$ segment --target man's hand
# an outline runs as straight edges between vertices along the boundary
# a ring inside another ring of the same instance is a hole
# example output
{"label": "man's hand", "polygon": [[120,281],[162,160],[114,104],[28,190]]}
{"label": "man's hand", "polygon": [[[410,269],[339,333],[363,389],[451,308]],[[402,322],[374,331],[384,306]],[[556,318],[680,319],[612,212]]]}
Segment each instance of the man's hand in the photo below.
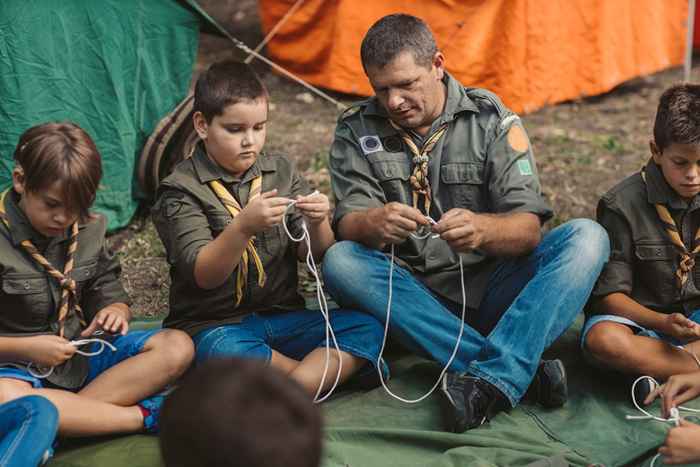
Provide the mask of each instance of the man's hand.
{"label": "man's hand", "polygon": [[687,342],[700,339],[700,324],[694,322],[680,313],[671,313],[673,314],[666,315],[660,330],[663,333],[682,341]]}
{"label": "man's hand", "polygon": [[433,231],[438,234],[445,240],[454,251],[466,253],[478,248],[484,243],[484,232],[480,220],[480,216],[466,209],[454,208],[445,213],[437,223],[433,227]]}
{"label": "man's hand", "polygon": [[236,218],[239,223],[239,227],[243,233],[250,237],[261,231],[278,224],[282,222],[283,217],[290,200],[284,197],[276,197],[277,189],[272,190],[261,194],[260,196],[249,202]]}
{"label": "man's hand", "polygon": [[429,226],[429,221],[419,210],[404,204],[396,202],[390,202],[380,208],[370,211],[370,225],[375,226],[377,236],[380,241],[380,248],[387,244],[398,244],[404,242],[411,233],[416,231],[419,225]]}
{"label": "man's hand", "polygon": [[327,218],[330,211],[330,203],[327,196],[321,193],[317,193],[307,196],[297,196],[295,207],[306,219],[310,225],[317,225],[321,223]]}
{"label": "man's hand", "polygon": [[67,339],[54,335],[36,335],[38,336],[23,337],[23,343],[26,344],[25,359],[30,361],[36,366],[44,367],[47,366],[56,366],[63,363],[72,357],[76,349]]}
{"label": "man's hand", "polygon": [[663,457],[662,459],[665,464],[694,464],[700,461],[700,426],[682,419],[679,426],[671,428],[667,435],[663,446],[659,448],[659,452]]}
{"label": "man's hand", "polygon": [[[659,395],[662,399],[662,412],[666,418],[669,416],[671,408],[676,407],[700,395],[700,372],[686,374],[674,375],[669,378],[666,383],[656,388],[644,401],[647,405],[654,401]],[[700,437],[697,442],[700,444]]]}
{"label": "man's hand", "polygon": [[129,324],[130,314],[126,305],[122,304],[113,304],[104,308],[97,313],[88,327],[81,332],[81,337],[88,337],[92,335],[98,330],[102,330],[108,333],[126,335],[129,328]]}

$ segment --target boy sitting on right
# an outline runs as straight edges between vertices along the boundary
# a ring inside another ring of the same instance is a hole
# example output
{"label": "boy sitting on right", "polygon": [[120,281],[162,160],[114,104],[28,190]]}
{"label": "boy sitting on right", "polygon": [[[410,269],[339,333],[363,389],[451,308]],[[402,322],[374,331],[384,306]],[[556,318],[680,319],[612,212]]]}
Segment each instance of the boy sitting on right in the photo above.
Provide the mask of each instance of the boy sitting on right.
{"label": "boy sitting on right", "polygon": [[[611,244],[611,256],[594,289],[588,311],[590,315],[582,331],[582,347],[585,355],[596,364],[634,375],[647,375],[664,380],[671,375],[698,371],[695,355],[700,354],[700,272],[695,266],[695,255],[700,249],[700,141],[700,85],[681,84],[666,90],[660,98],[650,148],[653,157],[641,171],[625,179],[602,197],[597,207],[597,220],[608,232]],[[638,402],[644,400],[652,389],[653,383],[646,379],[638,382],[635,392]]]}

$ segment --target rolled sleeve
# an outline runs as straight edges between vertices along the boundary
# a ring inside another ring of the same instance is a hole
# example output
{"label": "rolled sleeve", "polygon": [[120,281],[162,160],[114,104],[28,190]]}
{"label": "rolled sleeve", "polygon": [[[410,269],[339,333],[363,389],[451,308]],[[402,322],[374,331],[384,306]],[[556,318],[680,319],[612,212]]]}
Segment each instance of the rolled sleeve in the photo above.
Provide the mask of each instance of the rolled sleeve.
{"label": "rolled sleeve", "polygon": [[118,258],[103,244],[98,261],[95,276],[84,288],[82,294],[81,305],[86,318],[90,321],[99,311],[108,306],[117,303],[123,303],[130,305],[131,301],[120,280],[121,270],[121,266]]}
{"label": "rolled sleeve", "polygon": [[[499,124],[495,138],[488,147],[487,165],[487,171],[490,175],[488,188],[489,200],[494,211],[499,213],[529,212],[539,216],[541,223],[545,222],[552,217],[553,211],[543,196],[531,147],[519,119],[515,118],[510,124],[505,126]],[[508,138],[511,131],[516,132],[521,138],[525,138],[527,149],[519,150],[514,148]]]}
{"label": "rolled sleeve", "polygon": [[603,200],[598,203],[597,216],[597,221],[605,228],[608,233],[611,248],[610,259],[603,269],[593,290],[592,297],[601,298],[612,293],[618,292],[631,295],[633,287],[633,271],[632,267],[633,255],[633,244],[630,226],[622,216],[609,208]]}
{"label": "rolled sleeve", "polygon": [[196,199],[188,194],[174,190],[168,190],[163,193],[157,201],[152,210],[154,224],[165,247],[169,263],[176,273],[192,284],[196,284],[194,276],[194,268],[197,256],[200,250],[214,239],[208,219]]}
{"label": "rolled sleeve", "polygon": [[357,211],[362,211],[372,208],[383,206],[387,201],[383,191],[373,173],[370,165],[355,142],[351,130],[340,122],[330,152],[329,162],[332,188],[336,203],[332,224],[333,230],[337,232],[338,223],[346,214]]}

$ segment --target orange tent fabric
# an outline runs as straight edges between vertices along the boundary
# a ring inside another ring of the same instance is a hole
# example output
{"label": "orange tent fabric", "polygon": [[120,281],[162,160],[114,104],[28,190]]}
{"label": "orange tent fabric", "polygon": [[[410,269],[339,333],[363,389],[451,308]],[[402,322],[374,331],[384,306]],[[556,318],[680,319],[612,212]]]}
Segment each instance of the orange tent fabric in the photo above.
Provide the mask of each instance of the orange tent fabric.
{"label": "orange tent fabric", "polygon": [[[365,33],[374,22],[386,14],[404,12],[421,17],[430,25],[447,60],[447,69],[465,85],[487,88],[495,92],[516,112],[530,112],[546,104],[605,92],[626,80],[683,63],[688,0],[373,0],[304,0],[303,4],[282,26],[268,45],[268,54],[272,59],[312,84],[344,93],[371,95],[372,90],[364,75],[359,56],[360,43]],[[268,31],[282,18],[296,0],[259,0],[263,28]]]}

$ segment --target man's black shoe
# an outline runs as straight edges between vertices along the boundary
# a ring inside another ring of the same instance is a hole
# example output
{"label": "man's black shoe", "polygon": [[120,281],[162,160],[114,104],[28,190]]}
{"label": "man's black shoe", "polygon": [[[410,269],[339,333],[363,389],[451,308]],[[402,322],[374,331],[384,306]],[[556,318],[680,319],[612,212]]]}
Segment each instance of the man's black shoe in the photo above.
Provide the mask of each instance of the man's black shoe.
{"label": "man's black shoe", "polygon": [[524,402],[538,403],[547,408],[558,408],[564,405],[568,397],[568,390],[566,373],[564,365],[558,358],[554,360],[541,360],[539,364],[535,375],[524,397]]}
{"label": "man's black shoe", "polygon": [[465,373],[448,373],[443,376],[440,388],[441,396],[441,408],[446,431],[458,433],[480,426],[499,412],[509,407],[508,401],[499,390],[489,383],[482,379],[470,376]]}

